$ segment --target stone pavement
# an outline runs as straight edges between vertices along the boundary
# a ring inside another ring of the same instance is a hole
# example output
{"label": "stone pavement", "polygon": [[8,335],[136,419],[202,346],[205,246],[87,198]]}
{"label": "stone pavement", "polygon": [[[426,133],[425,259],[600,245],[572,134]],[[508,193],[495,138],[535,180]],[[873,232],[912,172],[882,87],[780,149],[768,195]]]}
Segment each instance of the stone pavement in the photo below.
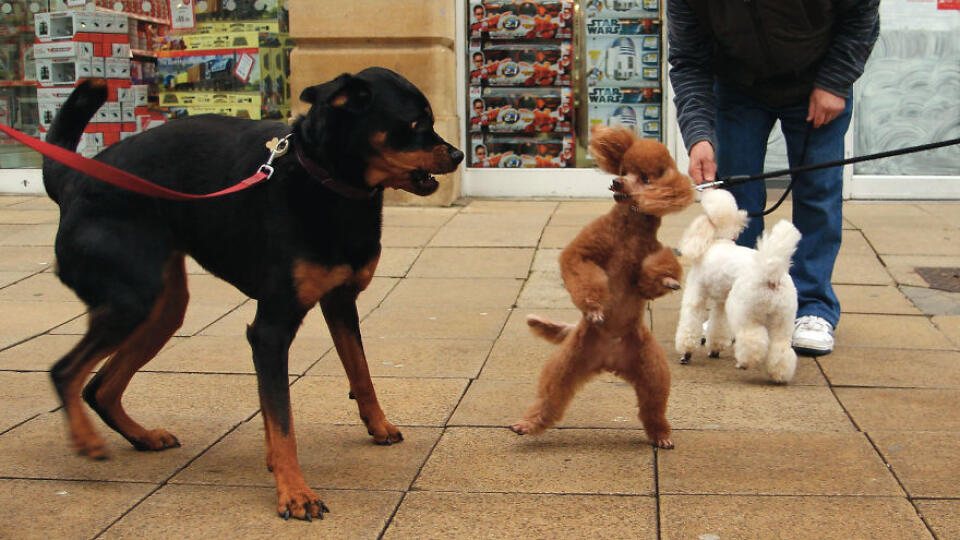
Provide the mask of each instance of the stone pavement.
{"label": "stone pavement", "polygon": [[[533,312],[574,320],[577,316],[560,282],[555,261],[560,249],[584,224],[610,207],[609,201],[474,201],[450,208],[386,208],[383,256],[375,278],[358,302],[370,368],[388,418],[403,428],[405,442],[387,448],[373,445],[361,425],[319,310],[309,315],[291,351],[290,378],[300,457],[306,478],[333,511],[323,522],[284,522],[275,515],[273,477],[266,471],[255,379],[243,328],[253,319],[254,303],[194,265],[190,267],[191,302],[183,328],[158,357],[133,379],[124,404],[147,427],[168,427],[184,446],[159,453],[139,453],[97,420],[113,454],[108,461],[92,462],[73,456],[46,370],[77,341],[85,326],[84,306],[52,274],[57,208],[44,198],[3,196],[0,207],[0,538],[529,538],[661,538],[665,539],[796,538],[960,539],[960,299],[931,290],[913,268],[920,266],[960,267],[960,203],[847,203],[843,245],[834,279],[844,310],[834,354],[818,359],[802,358],[793,383],[774,387],[757,371],[735,371],[732,360],[695,356],[689,367],[672,363],[673,385],[668,416],[674,427],[676,450],[654,451],[639,426],[632,389],[609,376],[590,383],[575,400],[561,426],[537,438],[516,436],[506,428],[532,399],[539,368],[554,347],[527,333],[523,316]],[[654,301],[651,326],[671,357],[680,294]],[[665,220],[660,239],[673,246],[698,206]]]}

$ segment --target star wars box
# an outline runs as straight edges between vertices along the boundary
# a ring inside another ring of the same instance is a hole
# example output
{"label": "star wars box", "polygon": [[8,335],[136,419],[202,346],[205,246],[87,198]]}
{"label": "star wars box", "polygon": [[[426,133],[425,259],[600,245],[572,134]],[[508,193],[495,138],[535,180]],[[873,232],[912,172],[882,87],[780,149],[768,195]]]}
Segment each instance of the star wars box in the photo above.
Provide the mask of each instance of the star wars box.
{"label": "star wars box", "polygon": [[585,59],[586,81],[588,86],[629,86],[633,87],[660,86],[661,53],[661,27],[658,21],[646,19],[594,19],[587,22],[586,54]]}
{"label": "star wars box", "polygon": [[522,89],[470,86],[470,132],[483,131],[517,133],[559,132],[566,133],[572,132],[572,106],[573,100],[572,89],[568,87],[543,87]]}
{"label": "star wars box", "polygon": [[574,149],[573,134],[551,134],[543,133],[531,136],[487,133],[471,135],[471,166],[485,168],[554,168],[569,167],[573,165]]}
{"label": "star wars box", "polygon": [[471,38],[508,39],[570,39],[573,35],[573,22],[574,4],[573,0],[540,0],[536,1],[524,0],[470,0],[468,18]]}
{"label": "star wars box", "polygon": [[628,128],[641,138],[662,140],[662,97],[660,88],[591,88],[588,93],[588,121],[590,128],[597,125]]}
{"label": "star wars box", "polygon": [[608,18],[658,18],[660,9],[660,0],[587,0],[584,9],[585,14],[587,18],[603,17]]}
{"label": "star wars box", "polygon": [[469,54],[470,68],[470,84],[488,86],[569,86],[571,82],[571,69],[572,63],[570,41],[557,41],[546,43],[508,43],[488,42],[481,48],[481,40],[470,40]]}

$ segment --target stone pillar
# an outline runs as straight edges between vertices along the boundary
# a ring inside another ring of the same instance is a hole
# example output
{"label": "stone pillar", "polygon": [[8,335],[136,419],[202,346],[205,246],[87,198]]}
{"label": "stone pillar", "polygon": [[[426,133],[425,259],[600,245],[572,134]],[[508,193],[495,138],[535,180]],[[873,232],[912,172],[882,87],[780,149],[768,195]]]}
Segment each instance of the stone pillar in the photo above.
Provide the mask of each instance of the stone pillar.
{"label": "stone pillar", "polygon": [[[456,30],[455,2],[451,0],[290,0],[290,33],[296,45],[291,55],[291,92],[295,99],[305,87],[327,81],[344,72],[354,73],[371,66],[382,66],[400,73],[423,91],[433,108],[437,132],[447,141],[462,149],[457,103],[455,42]],[[440,189],[431,197],[419,197],[400,190],[387,189],[384,200],[392,204],[427,205],[448,205],[459,197],[461,180],[459,171],[440,177]],[[298,103],[292,111],[296,114],[306,111],[306,104]]]}

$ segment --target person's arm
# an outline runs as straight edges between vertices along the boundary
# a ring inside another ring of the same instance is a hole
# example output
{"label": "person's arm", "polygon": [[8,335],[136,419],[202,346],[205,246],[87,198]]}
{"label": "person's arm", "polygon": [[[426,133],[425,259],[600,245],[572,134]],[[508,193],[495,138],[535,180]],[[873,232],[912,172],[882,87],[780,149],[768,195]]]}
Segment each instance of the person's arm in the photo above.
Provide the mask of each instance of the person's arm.
{"label": "person's arm", "polygon": [[867,60],[878,37],[879,31],[879,8],[880,0],[837,0],[835,7],[837,14],[835,24],[836,31],[826,55],[820,65],[814,84],[818,88],[842,98],[849,97],[852,85],[862,74]]}
{"label": "person's arm", "polygon": [[667,32],[669,47],[668,60],[671,66],[669,73],[674,92],[679,125],[683,141],[690,154],[690,164],[688,173],[696,184],[714,180],[716,169],[714,150],[716,145],[714,134],[716,107],[714,89],[714,75],[712,70],[713,44],[710,36],[701,26],[695,14],[684,0],[669,0],[667,4]]}
{"label": "person's arm", "polygon": [[667,34],[669,47],[668,58],[670,66],[669,75],[673,88],[681,136],[688,150],[697,142],[707,140],[713,144],[716,107],[713,87],[714,77],[712,70],[713,48],[712,40],[707,32],[701,26],[694,12],[684,0],[668,0],[667,5]]}

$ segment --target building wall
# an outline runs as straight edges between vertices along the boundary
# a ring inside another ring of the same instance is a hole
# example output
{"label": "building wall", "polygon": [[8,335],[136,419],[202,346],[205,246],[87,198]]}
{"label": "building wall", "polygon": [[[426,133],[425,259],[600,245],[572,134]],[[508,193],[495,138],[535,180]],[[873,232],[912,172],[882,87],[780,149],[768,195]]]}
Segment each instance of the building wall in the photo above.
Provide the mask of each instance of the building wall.
{"label": "building wall", "polygon": [[[291,54],[291,92],[297,97],[305,87],[328,81],[344,72],[354,73],[370,66],[382,66],[400,73],[421,89],[431,103],[436,120],[436,131],[450,143],[462,148],[457,104],[455,39],[456,33],[455,1],[446,0],[290,0],[290,33],[297,46]],[[398,190],[387,190],[384,197],[389,204],[446,205],[460,197],[462,174],[458,171],[440,178],[441,186],[433,196],[423,198]],[[294,108],[294,114],[305,112],[305,103]]]}

